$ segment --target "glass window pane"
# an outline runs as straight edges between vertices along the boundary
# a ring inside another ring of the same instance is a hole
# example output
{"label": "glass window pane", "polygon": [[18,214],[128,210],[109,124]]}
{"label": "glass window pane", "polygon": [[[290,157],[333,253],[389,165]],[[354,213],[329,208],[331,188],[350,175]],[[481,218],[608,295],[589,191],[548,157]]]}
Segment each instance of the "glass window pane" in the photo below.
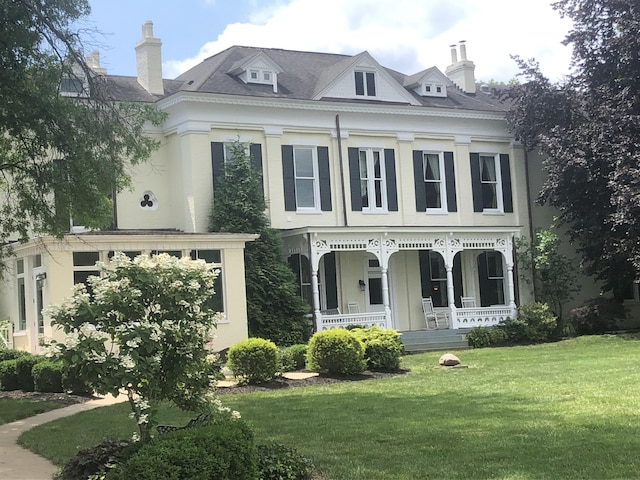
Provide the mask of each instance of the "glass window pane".
{"label": "glass window pane", "polygon": [[[133,260],[137,256],[141,255],[142,251],[119,251],[119,253],[121,253]],[[109,260],[110,260],[114,257],[115,251],[110,251],[109,250],[108,255]]]}
{"label": "glass window pane", "polygon": [[382,295],[382,282],[381,278],[373,278],[369,278],[369,305],[379,305],[383,304]]}
{"label": "glass window pane", "polygon": [[497,190],[496,184],[484,183],[482,185],[483,207],[485,209],[498,209],[497,198],[497,193],[496,188]]}
{"label": "glass window pane", "polygon": [[375,184],[375,185],[376,207],[381,208],[383,207],[383,193],[382,189],[383,187],[382,182],[381,180],[377,180],[376,179]]}
{"label": "glass window pane", "polygon": [[310,264],[309,260],[305,257],[304,256],[300,256],[301,270],[301,280],[302,284],[310,284],[311,282],[311,271]]}
{"label": "glass window pane", "polygon": [[360,151],[359,152],[359,158],[360,178],[363,179],[367,179],[368,177],[367,160],[366,155],[366,151],[362,150]]}
{"label": "glass window pane", "polygon": [[73,266],[94,266],[99,259],[99,252],[73,252]]}
{"label": "glass window pane", "polygon": [[442,208],[441,199],[441,184],[438,182],[427,182],[425,184],[426,198],[427,208]]}
{"label": "glass window pane", "polygon": [[18,305],[19,309],[18,314],[18,330],[26,330],[26,294],[25,279],[20,277],[17,281],[18,291]]}
{"label": "glass window pane", "polygon": [[34,256],[34,267],[38,267],[42,266],[42,256],[39,254]]}
{"label": "glass window pane", "polygon": [[296,199],[296,204],[298,208],[315,208],[314,191],[314,179],[296,179],[295,183]]}
{"label": "glass window pane", "polygon": [[164,253],[177,258],[182,258],[182,251],[169,251],[153,250],[150,255],[157,255],[162,254]]}
{"label": "glass window pane", "polygon": [[424,168],[425,172],[425,180],[435,180],[439,181],[441,179],[440,174],[440,160],[438,154],[425,154]]}
{"label": "glass window pane", "polygon": [[481,156],[480,159],[481,175],[482,181],[496,182],[495,158],[491,156]]}
{"label": "glass window pane", "polygon": [[368,181],[366,180],[362,180],[361,183],[362,207],[367,207],[369,206],[368,187]]}
{"label": "glass window pane", "polygon": [[294,157],[295,161],[295,173],[296,177],[314,177],[313,160],[312,150],[308,148],[303,149],[299,148],[295,149],[295,153]]}
{"label": "glass window pane", "polygon": [[367,72],[366,74],[367,86],[367,95],[370,96],[374,96],[376,95],[375,82],[375,74],[372,72]]}
{"label": "glass window pane", "polygon": [[381,171],[381,163],[380,152],[378,151],[373,151],[373,152],[374,176],[376,178],[382,178]]}
{"label": "glass window pane", "polygon": [[22,259],[18,260],[17,261],[17,274],[23,274],[24,272],[24,260]]}
{"label": "glass window pane", "polygon": [[355,85],[356,95],[364,95],[364,83],[363,72],[360,72],[356,71],[355,74]]}

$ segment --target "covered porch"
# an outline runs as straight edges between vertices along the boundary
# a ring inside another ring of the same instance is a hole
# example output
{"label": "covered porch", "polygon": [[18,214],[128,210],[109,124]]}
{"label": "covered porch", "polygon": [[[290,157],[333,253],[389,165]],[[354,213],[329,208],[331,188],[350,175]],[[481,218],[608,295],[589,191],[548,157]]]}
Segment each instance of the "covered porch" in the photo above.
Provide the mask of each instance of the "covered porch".
{"label": "covered porch", "polygon": [[[283,232],[289,262],[298,277],[301,295],[312,305],[315,331],[352,325],[376,326],[404,331],[431,329],[463,329],[479,326],[490,326],[516,314],[516,286],[514,272],[513,238],[519,231],[512,229],[473,229],[446,231],[431,229],[373,229],[339,228],[309,228]],[[423,306],[425,298],[429,298],[439,322],[429,322]]]}

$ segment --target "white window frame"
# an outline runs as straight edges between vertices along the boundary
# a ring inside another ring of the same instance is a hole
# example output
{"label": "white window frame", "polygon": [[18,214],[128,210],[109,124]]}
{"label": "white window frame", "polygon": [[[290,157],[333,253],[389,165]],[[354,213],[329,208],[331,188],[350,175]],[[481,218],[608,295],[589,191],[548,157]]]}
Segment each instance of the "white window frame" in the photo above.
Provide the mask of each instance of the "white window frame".
{"label": "white window frame", "polygon": [[[27,263],[25,257],[20,259],[16,260],[16,289],[18,302],[17,321],[15,327],[15,332],[25,332],[27,329],[27,306],[26,273]],[[20,290],[20,282],[22,279],[23,292],[24,296],[21,299]],[[22,267],[21,272],[19,271],[18,266],[21,261]],[[20,318],[22,313],[25,318]]]}
{"label": "white window frame", "polygon": [[[436,208],[427,206],[426,209],[426,213],[431,214],[448,214],[446,182],[446,175],[444,167],[444,152],[428,151],[423,151],[423,162],[422,166],[423,170],[423,181],[426,183],[440,183],[440,202],[441,206]],[[437,155],[439,160],[438,165],[440,177],[440,181],[428,180],[426,177],[427,155]],[[426,197],[425,202],[426,204],[427,198]]]}
{"label": "white window frame", "polygon": [[[366,181],[367,185],[367,196],[369,205],[366,207],[362,204],[362,213],[372,213],[377,214],[384,213],[388,213],[387,185],[385,157],[383,148],[359,148],[358,155],[358,167],[360,175],[360,183]],[[374,172],[374,153],[378,153],[380,160],[380,178],[371,177],[370,173]],[[376,197],[375,191],[376,181],[380,181],[381,199],[382,206],[377,206],[375,201]],[[367,177],[363,180],[360,165],[363,152],[365,154],[366,162],[366,167]],[[362,195],[362,186],[361,193]]]}
{"label": "white window frame", "polygon": [[[479,153],[479,169],[482,200],[484,206],[484,184],[491,184],[495,183],[496,187],[495,189],[496,195],[496,208],[483,208],[483,213],[494,214],[500,214],[504,213],[503,197],[502,186],[501,171],[500,158],[499,154],[491,153]],[[486,181],[482,179],[482,157],[491,157],[494,159],[495,181]]]}
{"label": "white window frame", "polygon": [[[375,71],[363,69],[356,69],[353,76],[354,82],[354,93],[357,98],[377,98],[379,89],[377,75]],[[363,81],[363,94],[361,95],[357,94],[356,73],[362,73]],[[372,95],[368,90],[367,74],[373,75],[374,89],[376,91]]]}
{"label": "white window frame", "polygon": [[[301,213],[316,213],[320,212],[320,192],[319,171],[317,153],[317,147],[315,147],[304,145],[293,145],[294,167],[294,185],[296,205],[296,212]],[[309,207],[304,207],[299,205],[298,196],[298,180],[313,180],[313,193],[314,205]],[[296,156],[298,150],[306,150],[311,151],[312,159],[312,165],[313,173],[311,177],[307,176],[299,176],[297,171]]]}
{"label": "white window frame", "polygon": [[[224,167],[228,166],[232,164],[231,159],[232,161],[230,148],[233,144],[233,142],[223,142],[223,163]],[[250,144],[247,142],[240,142],[244,144],[245,155],[250,158]],[[226,176],[226,170],[225,173]]]}

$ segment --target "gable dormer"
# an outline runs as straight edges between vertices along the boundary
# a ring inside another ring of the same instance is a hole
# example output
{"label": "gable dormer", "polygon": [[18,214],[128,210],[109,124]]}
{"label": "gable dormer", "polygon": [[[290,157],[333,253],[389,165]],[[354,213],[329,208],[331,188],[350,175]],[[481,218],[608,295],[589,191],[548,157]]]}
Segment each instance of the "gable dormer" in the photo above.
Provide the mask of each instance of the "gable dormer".
{"label": "gable dormer", "polygon": [[396,81],[394,77],[375,60],[369,53],[365,51],[352,57],[348,57],[327,68],[319,78],[314,92],[313,99],[318,100],[325,98],[338,98],[358,100],[375,100],[384,102],[405,103],[417,105],[416,100]]}
{"label": "gable dormer", "polygon": [[450,86],[452,83],[446,76],[435,67],[432,67],[410,76],[405,79],[403,86],[408,89],[412,90],[417,94],[424,97],[447,97],[447,86]]}
{"label": "gable dormer", "polygon": [[274,93],[277,93],[277,75],[283,72],[282,68],[264,52],[259,52],[252,56],[235,63],[228,73],[237,77],[247,84],[255,84],[272,85]]}

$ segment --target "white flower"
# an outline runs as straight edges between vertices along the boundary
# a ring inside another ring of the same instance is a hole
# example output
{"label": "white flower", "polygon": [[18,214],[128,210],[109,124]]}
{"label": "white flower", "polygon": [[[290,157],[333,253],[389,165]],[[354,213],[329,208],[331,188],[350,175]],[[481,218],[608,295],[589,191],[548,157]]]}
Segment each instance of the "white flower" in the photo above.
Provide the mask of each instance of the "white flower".
{"label": "white flower", "polygon": [[141,414],[139,418],[137,423],[139,424],[139,425],[148,423],[148,414]]}
{"label": "white flower", "polygon": [[133,442],[138,442],[140,441],[140,437],[138,432],[134,432],[131,438]]}
{"label": "white flower", "polygon": [[242,418],[239,412],[234,410],[234,411],[231,412],[231,417],[235,420]]}

